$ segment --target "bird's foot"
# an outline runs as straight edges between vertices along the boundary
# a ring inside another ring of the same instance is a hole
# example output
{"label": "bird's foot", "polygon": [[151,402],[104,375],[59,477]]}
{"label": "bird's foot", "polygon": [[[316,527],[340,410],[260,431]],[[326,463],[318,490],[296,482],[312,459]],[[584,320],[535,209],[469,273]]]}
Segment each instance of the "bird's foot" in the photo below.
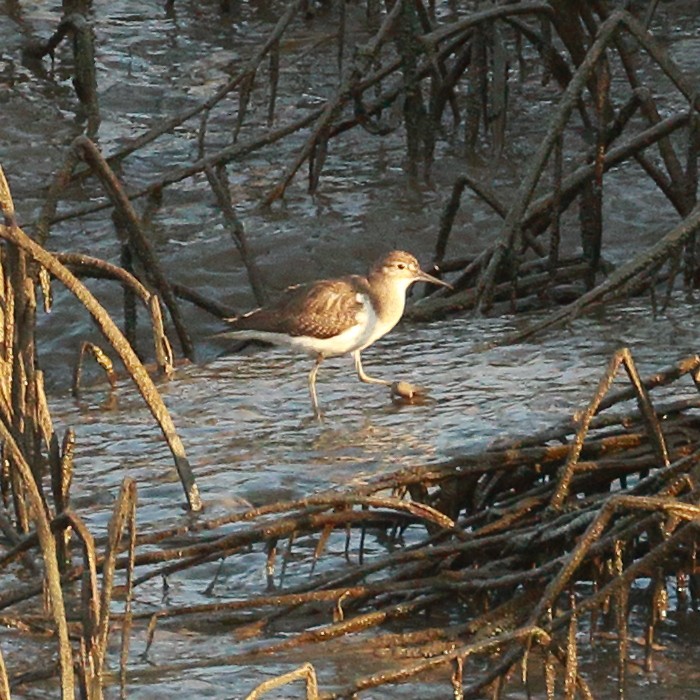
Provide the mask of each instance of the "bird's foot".
{"label": "bird's foot", "polygon": [[319,411],[320,412],[314,412],[304,415],[300,420],[300,428],[311,428],[322,425],[325,421],[325,415]]}

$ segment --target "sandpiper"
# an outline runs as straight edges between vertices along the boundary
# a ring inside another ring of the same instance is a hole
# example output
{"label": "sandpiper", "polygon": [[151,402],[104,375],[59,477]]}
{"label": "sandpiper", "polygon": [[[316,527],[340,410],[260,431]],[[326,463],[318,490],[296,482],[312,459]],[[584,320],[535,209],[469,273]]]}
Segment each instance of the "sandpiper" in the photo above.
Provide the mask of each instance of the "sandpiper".
{"label": "sandpiper", "polygon": [[399,321],[405,309],[406,291],[411,284],[420,281],[450,287],[447,283],[421,270],[415,256],[403,251],[392,251],[373,264],[367,276],[351,275],[334,279],[326,279],[288,288],[276,303],[260,308],[238,317],[226,319],[232,329],[222,335],[239,339],[253,339],[287,346],[304,351],[316,359],[308,377],[308,386],[314,413],[317,418],[321,417],[316,390],[316,378],[321,362],[327,357],[352,354],[359,379],[364,382],[391,386],[393,382],[368,376],[362,367],[361,352],[392,329]]}

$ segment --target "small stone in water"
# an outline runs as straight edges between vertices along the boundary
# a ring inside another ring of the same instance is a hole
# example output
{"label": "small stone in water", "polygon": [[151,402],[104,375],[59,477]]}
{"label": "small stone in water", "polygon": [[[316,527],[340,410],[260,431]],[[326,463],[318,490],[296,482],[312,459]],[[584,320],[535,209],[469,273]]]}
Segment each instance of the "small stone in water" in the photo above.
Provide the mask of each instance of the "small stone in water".
{"label": "small stone in water", "polygon": [[393,400],[410,403],[416,401],[420,401],[425,399],[427,391],[424,387],[417,386],[405,381],[395,381],[391,386],[391,395]]}

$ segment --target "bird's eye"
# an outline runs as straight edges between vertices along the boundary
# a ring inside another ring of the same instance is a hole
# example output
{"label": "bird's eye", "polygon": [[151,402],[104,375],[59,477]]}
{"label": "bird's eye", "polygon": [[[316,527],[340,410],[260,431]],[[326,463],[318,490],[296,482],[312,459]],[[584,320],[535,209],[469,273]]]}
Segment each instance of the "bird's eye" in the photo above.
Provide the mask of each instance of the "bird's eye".
{"label": "bird's eye", "polygon": [[403,263],[397,263],[397,268],[401,270],[405,269],[406,267],[407,266]]}

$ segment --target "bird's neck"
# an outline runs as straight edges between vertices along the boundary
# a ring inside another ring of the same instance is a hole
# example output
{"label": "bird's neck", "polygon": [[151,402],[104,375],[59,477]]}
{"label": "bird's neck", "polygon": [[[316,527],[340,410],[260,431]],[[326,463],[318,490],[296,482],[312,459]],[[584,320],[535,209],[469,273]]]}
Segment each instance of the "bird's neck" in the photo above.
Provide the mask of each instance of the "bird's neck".
{"label": "bird's neck", "polygon": [[400,319],[405,309],[406,291],[410,284],[410,280],[390,278],[385,275],[370,273],[367,279],[370,298],[376,314],[382,325],[393,327]]}

